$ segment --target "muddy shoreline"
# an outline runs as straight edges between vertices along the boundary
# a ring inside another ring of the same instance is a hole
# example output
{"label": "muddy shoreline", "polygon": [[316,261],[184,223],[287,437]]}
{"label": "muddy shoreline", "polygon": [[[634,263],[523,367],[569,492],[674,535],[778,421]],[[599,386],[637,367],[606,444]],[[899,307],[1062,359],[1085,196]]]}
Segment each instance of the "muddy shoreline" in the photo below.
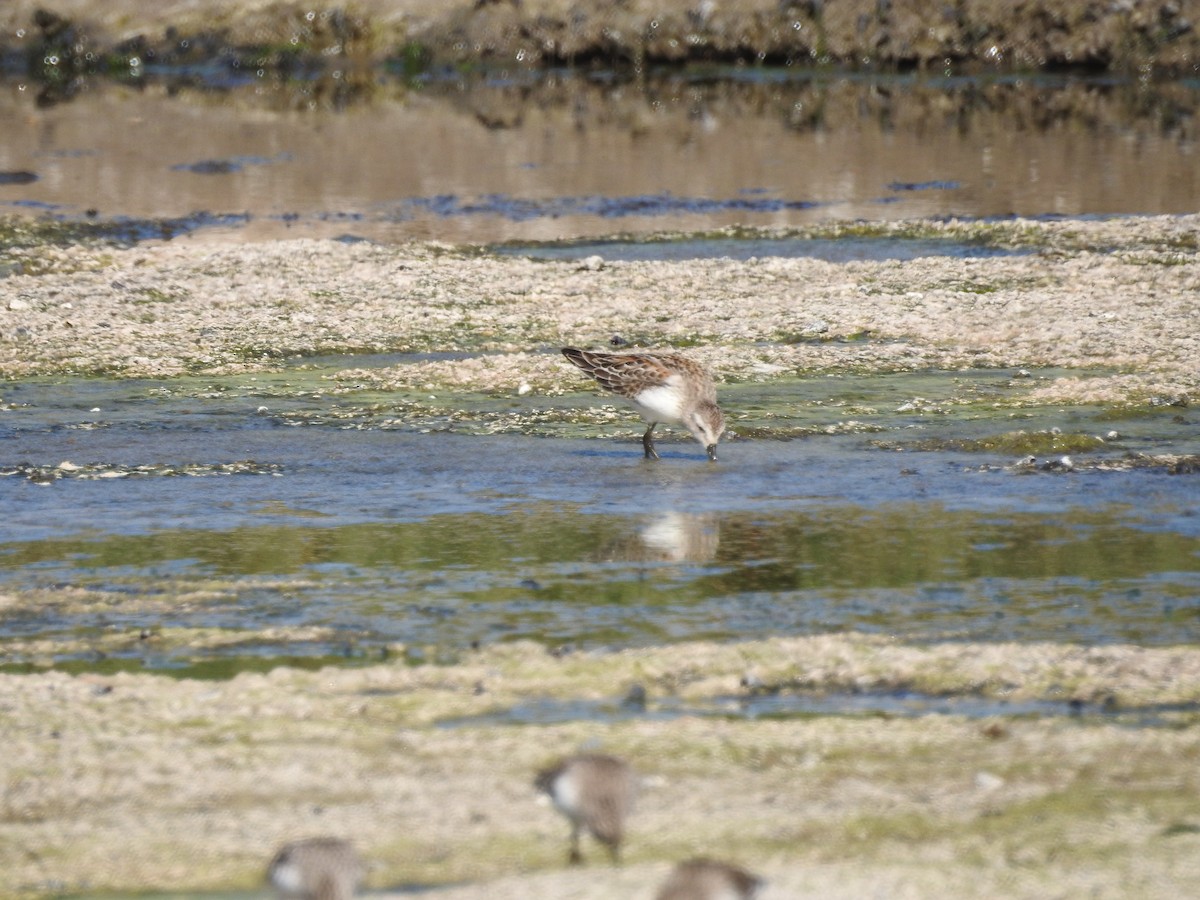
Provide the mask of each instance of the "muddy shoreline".
{"label": "muddy shoreline", "polygon": [[310,356],[368,353],[460,353],[472,359],[419,361],[371,371],[349,368],[334,382],[396,390],[441,388],[515,397],[560,394],[575,384],[554,348],[569,344],[606,346],[615,336],[630,346],[684,346],[726,381],[765,380],[843,372],[897,372],[956,368],[1039,367],[1109,371],[1031,383],[1025,401],[1188,406],[1200,390],[1200,340],[1194,332],[1194,299],[1200,287],[1195,215],[1098,220],[918,221],[871,225],[837,224],[786,233],[795,236],[860,236],[954,240],[1025,251],[1011,255],[833,263],[814,258],[714,259],[634,262],[540,261],[430,243],[395,245],[314,240],[232,244],[189,239],[130,243],[86,236],[95,230],[8,220],[0,263],[8,268],[5,309],[0,309],[0,375],[13,379],[52,374],[141,377],[268,372]]}
{"label": "muddy shoreline", "polygon": [[145,65],[222,65],[294,72],[375,65],[386,61],[410,73],[437,66],[494,66],[515,70],[575,65],[627,68],[702,62],[743,64],[1011,71],[1068,69],[1166,75],[1189,75],[1200,56],[1200,9],[1195,2],[1103,3],[1092,0],[1048,0],[1022,4],[977,0],[959,4],[906,3],[739,0],[726,3],[636,0],[595,4],[550,0],[439,3],[434,0],[359,0],[351,4],[236,3],[225,0],[181,0],[152,4],[112,0],[100,9],[84,0],[17,1],[0,9],[0,57],[50,82],[89,72],[128,75]]}
{"label": "muddy shoreline", "polygon": [[[445,666],[390,664],[306,673],[284,668],[212,683],[149,675],[67,676],[60,673],[2,677],[8,750],[0,886],[6,896],[46,896],[58,893],[260,889],[263,865],[278,842],[327,832],[353,837],[371,864],[370,887],[381,890],[414,884],[447,885],[439,897],[650,897],[672,859],[705,852],[739,860],[771,880],[766,897],[853,897],[879,891],[914,895],[1165,897],[1183,894],[1200,879],[1200,826],[1194,802],[1200,739],[1195,713],[1177,713],[1174,727],[1132,728],[1118,713],[1144,703],[1200,701],[1200,655],[1194,649],[1074,648],[1051,645],[900,645],[887,639],[834,636],[556,656],[533,644],[493,645]],[[1057,717],[809,717],[783,721],[654,716],[661,699],[737,696],[748,676],[755,684],[814,690],[911,688],[1019,699],[1033,696],[1108,705],[1109,712]],[[611,867],[588,845],[590,866],[564,867],[566,825],[533,795],[530,773],[548,760],[582,746],[600,746],[633,759],[646,780],[623,867]],[[613,724],[471,725],[468,718],[539,698],[618,700],[635,683],[647,689],[648,714]]]}
{"label": "muddy shoreline", "polygon": [[[768,900],[809,896],[1182,897],[1200,885],[1199,654],[1197,648],[986,643],[920,645],[839,633],[816,637],[552,655],[536,643],[492,645],[437,664],[407,665],[400,646],[389,663],[306,672],[288,668],[213,682],[148,674],[0,674],[0,720],[8,737],[0,825],[0,895],[20,897],[156,891],[261,891],[263,865],[279,842],[320,833],[352,837],[371,864],[371,889],[443,884],[439,898],[650,897],[672,861],[701,852],[734,859],[769,879]],[[133,243],[59,226],[6,222],[0,314],[0,375],[8,379],[81,375],[119,378],[272,371],[313,353],[457,351],[469,358],[346,369],[328,382],[329,394],[368,382],[385,391],[482,392],[519,399],[579,387],[553,348],[562,343],[605,344],[617,333],[632,342],[683,345],[727,382],[931,368],[1051,366],[1087,373],[1031,385],[1015,402],[1175,407],[1186,418],[1200,390],[1200,342],[1195,332],[1200,217],[1076,221],[932,222],[826,227],[825,236],[862,232],[974,241],[1027,251],[1013,255],[830,263],[815,259],[537,262],[444,245],[279,241],[243,245],[190,239]],[[566,824],[532,792],[531,773],[555,756],[589,745],[628,756],[649,779],[622,868],[593,860],[581,871],[565,867]],[[804,716],[784,719],[653,715],[663,700],[728,702],[756,690],[892,692],[1075,705],[1081,715]],[[648,714],[614,722],[500,725],[485,717],[538,700],[619,702],[636,683],[648,691]]]}

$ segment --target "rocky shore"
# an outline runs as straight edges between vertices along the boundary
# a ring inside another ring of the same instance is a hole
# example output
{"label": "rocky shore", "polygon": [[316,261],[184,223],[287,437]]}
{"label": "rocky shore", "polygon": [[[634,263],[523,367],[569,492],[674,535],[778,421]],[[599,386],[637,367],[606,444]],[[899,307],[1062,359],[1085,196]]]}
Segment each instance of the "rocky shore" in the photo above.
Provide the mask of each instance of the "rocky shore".
{"label": "rocky shore", "polygon": [[144,65],[218,63],[287,71],[371,66],[388,61],[410,72],[438,66],[499,67],[510,71],[572,65],[639,70],[646,66],[687,63],[1004,71],[1079,69],[1145,75],[1191,75],[1200,57],[1200,4],[1195,0],[1112,2],[1092,0],[961,0],[957,3],[799,0],[611,0],[595,3],[543,0],[357,0],[345,4],[216,0],[168,0],[152,4],[123,0],[95,4],[82,0],[14,0],[0,7],[0,58],[50,81],[88,72],[127,74]]}

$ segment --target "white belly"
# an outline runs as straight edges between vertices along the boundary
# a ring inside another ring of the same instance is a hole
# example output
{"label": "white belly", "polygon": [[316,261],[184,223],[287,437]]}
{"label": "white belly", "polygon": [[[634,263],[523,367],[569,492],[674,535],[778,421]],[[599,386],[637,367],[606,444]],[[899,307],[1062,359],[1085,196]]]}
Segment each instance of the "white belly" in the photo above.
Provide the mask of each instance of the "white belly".
{"label": "white belly", "polygon": [[290,861],[273,866],[269,874],[270,880],[277,890],[284,894],[291,895],[302,895],[306,889],[305,879],[297,866]]}
{"label": "white belly", "polygon": [[571,776],[569,771],[560,775],[553,783],[551,797],[554,804],[562,813],[572,820],[579,818],[580,808],[580,792],[577,778]]}
{"label": "white belly", "polygon": [[646,389],[639,393],[636,399],[631,401],[642,417],[648,422],[681,423],[681,406],[679,393],[672,387],[667,384]]}

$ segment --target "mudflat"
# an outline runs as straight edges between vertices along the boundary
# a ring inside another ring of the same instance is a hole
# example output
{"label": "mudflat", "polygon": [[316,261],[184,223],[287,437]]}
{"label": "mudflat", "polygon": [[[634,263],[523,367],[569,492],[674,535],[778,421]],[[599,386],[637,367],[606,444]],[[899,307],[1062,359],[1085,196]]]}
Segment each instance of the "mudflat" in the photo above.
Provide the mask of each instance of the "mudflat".
{"label": "mudflat", "polygon": [[883,372],[974,367],[1049,367],[1108,371],[1031,385],[1029,402],[1188,403],[1200,383],[1200,339],[1194,329],[1199,216],[1160,216],[1100,220],[916,221],[870,225],[847,223],[759,235],[908,238],[974,244],[1009,251],[1003,254],[832,262],[813,258],[691,259],[675,261],[541,261],[434,243],[390,245],[316,240],[230,244],[193,239],[123,244],[69,230],[70,239],[48,238],[37,223],[9,221],[0,263],[9,271],[0,319],[0,375],[84,374],[142,377],[270,371],[289,358],[324,354],[457,352],[474,355],[466,360],[420,362],[371,371],[349,370],[346,376],[387,388],[426,386],[505,393],[561,392],[569,366],[555,353],[535,352],[565,345],[606,346],[615,335],[635,345],[684,346],[723,379],[767,379],[837,371]]}
{"label": "mudflat", "polygon": [[[767,896],[1178,897],[1200,885],[1198,792],[1200,649],[989,643],[918,645],[848,634],[556,655],[532,642],[489,646],[434,665],[393,662],[309,672],[287,668],[220,681],[54,672],[0,675],[0,719],[7,737],[0,839],[0,893],[34,897],[64,893],[259,889],[270,852],[287,839],[326,833],[351,838],[371,864],[370,887],[441,884],[440,897],[650,897],[674,860],[703,853],[733,860],[768,878]],[[661,346],[682,344],[726,381],[945,367],[1058,367],[1068,372],[1013,402],[1176,406],[1186,418],[1200,380],[1200,341],[1195,330],[1198,216],[1090,221],[908,222],[869,227],[876,233],[981,242],[1015,251],[1006,255],[833,263],[812,259],[536,262],[443,245],[286,241],[239,245],[193,239],[127,245],[96,235],[54,235],[26,222],[7,223],[0,325],[0,374],[9,379],[77,374],[116,377],[269,371],[291,356],[366,351],[460,351],[469,357],[348,370],[340,378],[393,390],[414,386],[522,395],[562,392],[568,365],[549,349],[562,344],[604,345],[615,334]],[[587,845],[588,867],[566,867],[567,824],[533,792],[536,768],[583,746],[627,756],[646,779],[621,868]],[[776,720],[714,715],[654,715],[664,697],[732,704],[746,691],[885,692],[1062,704],[1064,715],[803,716]],[[649,712],[615,721],[512,725],[493,717],[521,701],[623,698],[634,684],[646,689]],[[822,236],[867,226],[833,225]]]}
{"label": "mudflat", "polygon": [[[769,879],[767,897],[956,896],[977,897],[1163,897],[1184,895],[1200,878],[1200,819],[1195,808],[1200,731],[1193,711],[1140,728],[1139,704],[1193,706],[1200,697],[1200,652],[1194,649],[1084,648],[1047,645],[904,645],[879,637],[829,636],[557,656],[529,643],[491,646],[444,666],[381,665],[305,672],[285,668],[214,683],[149,675],[73,676],[55,673],[2,677],[6,788],[0,887],[8,897],[61,893],[257,889],[274,846],[295,837],[330,834],[352,838],[370,863],[372,888],[442,883],[444,897],[651,897],[672,861],[703,853],[737,861]],[[737,695],[745,683],[810,690],[914,690],[1004,698],[1071,698],[1081,714],[1043,717],[933,715],[885,717],[815,716],[780,721],[653,714],[659,700]],[[567,823],[535,796],[531,778],[538,767],[580,747],[602,748],[632,760],[644,780],[621,867],[613,867],[602,849],[585,842],[586,867],[566,866]],[[531,698],[619,698],[635,683],[646,689],[649,714],[615,723],[497,725],[486,716]]]}

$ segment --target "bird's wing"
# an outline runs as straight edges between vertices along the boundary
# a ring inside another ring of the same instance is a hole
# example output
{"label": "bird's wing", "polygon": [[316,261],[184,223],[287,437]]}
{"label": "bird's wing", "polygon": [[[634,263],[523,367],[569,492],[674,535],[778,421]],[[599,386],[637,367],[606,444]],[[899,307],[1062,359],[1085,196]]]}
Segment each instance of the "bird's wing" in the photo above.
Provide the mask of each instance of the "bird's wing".
{"label": "bird's wing", "polygon": [[572,360],[595,379],[603,388],[626,397],[634,396],[644,390],[668,384],[672,379],[677,377],[676,373],[661,360],[649,354],[593,354],[585,351],[580,353],[581,362]]}

